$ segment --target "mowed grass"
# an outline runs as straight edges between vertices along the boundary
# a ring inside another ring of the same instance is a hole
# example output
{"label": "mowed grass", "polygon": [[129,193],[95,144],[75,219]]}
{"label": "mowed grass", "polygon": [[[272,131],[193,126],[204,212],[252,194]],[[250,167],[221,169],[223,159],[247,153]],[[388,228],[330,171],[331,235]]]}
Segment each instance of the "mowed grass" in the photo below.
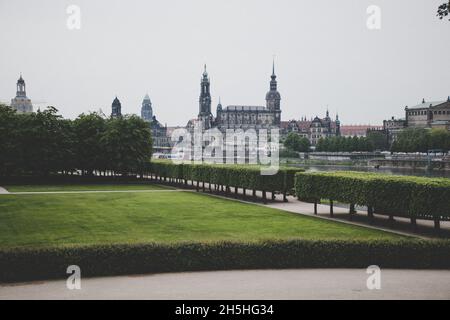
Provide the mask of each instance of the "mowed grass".
{"label": "mowed grass", "polygon": [[273,239],[397,239],[404,238],[391,233],[303,216],[257,205],[244,203],[191,192],[169,192],[137,193],[101,193],[0,195],[0,248],[20,246],[39,247],[59,245],[162,242],[164,243],[201,241],[206,242],[227,240],[232,241],[253,241]]}
{"label": "mowed grass", "polygon": [[151,184],[147,184],[141,183],[143,184],[78,184],[80,185],[75,184],[45,185],[7,185],[3,187],[10,192],[47,192],[70,191],[122,191],[137,190],[159,190],[170,189],[172,188],[160,185]]}

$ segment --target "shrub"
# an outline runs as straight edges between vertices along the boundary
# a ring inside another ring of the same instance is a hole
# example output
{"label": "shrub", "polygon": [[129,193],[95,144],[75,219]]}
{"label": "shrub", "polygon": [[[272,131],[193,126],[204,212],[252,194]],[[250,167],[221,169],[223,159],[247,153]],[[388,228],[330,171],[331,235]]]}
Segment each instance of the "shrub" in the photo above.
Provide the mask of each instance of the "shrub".
{"label": "shrub", "polygon": [[316,201],[323,199],[331,199],[346,203],[362,205],[375,208],[376,212],[380,213],[418,218],[445,220],[450,219],[450,180],[443,178],[432,178],[397,176],[391,176],[372,173],[342,172],[335,172],[331,173],[296,173],[296,193],[299,199],[312,199]]}
{"label": "shrub", "polygon": [[152,161],[150,171],[155,175],[160,177],[181,178],[187,180],[202,182],[206,182],[213,184],[222,185],[228,187],[236,187],[254,190],[276,192],[286,194],[293,194],[295,177],[296,173],[305,171],[303,169],[295,168],[280,168],[276,174],[268,176],[261,174],[261,167],[254,165],[218,165],[196,164],[189,163],[177,164],[167,161]]}
{"label": "shrub", "polygon": [[224,242],[217,243],[139,244],[124,244],[69,247],[53,247],[37,249],[29,248],[0,249],[0,282],[14,282],[67,277],[66,268],[70,265],[78,265],[81,269],[81,275],[85,277],[166,272],[178,272],[212,270],[287,268],[363,268],[375,264],[383,268],[450,268],[450,244],[449,240],[429,241],[408,239],[399,241],[325,241],[303,240],[256,242],[248,243]]}

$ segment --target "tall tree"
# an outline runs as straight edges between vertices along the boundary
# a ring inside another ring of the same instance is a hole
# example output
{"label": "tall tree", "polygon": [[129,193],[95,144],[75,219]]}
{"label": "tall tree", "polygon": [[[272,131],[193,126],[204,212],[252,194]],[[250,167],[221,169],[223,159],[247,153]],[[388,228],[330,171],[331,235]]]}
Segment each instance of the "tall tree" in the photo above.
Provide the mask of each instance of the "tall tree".
{"label": "tall tree", "polygon": [[97,113],[91,113],[89,114],[81,114],[78,118],[74,120],[74,129],[76,142],[74,147],[76,151],[76,159],[77,167],[83,172],[81,173],[90,175],[94,173],[94,170],[99,170],[104,171],[107,167],[107,160],[105,154],[105,149],[101,142],[101,138],[105,134],[106,128],[106,119]]}
{"label": "tall tree", "polygon": [[[443,3],[443,4],[439,6],[438,10],[437,15],[440,19],[443,19],[449,15],[450,11],[450,0],[449,2]],[[449,20],[450,22],[450,19]]]}
{"label": "tall tree", "polygon": [[104,145],[107,157],[110,164],[110,168],[119,173],[124,174],[141,171],[150,160],[152,152],[152,146],[151,131],[149,125],[139,117],[132,115],[123,117],[109,119],[107,123],[106,130],[101,139],[102,144]]}
{"label": "tall tree", "polygon": [[300,136],[294,132],[290,132],[286,137],[283,144],[284,144],[285,148],[292,151],[301,152],[308,152],[310,147],[310,143],[308,139]]}

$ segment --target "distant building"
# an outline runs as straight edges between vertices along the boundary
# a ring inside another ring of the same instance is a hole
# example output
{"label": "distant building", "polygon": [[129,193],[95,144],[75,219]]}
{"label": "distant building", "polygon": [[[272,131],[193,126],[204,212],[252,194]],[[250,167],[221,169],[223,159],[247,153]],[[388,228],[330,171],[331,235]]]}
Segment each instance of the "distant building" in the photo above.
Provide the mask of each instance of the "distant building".
{"label": "distant building", "polygon": [[20,77],[17,82],[17,84],[16,97],[11,100],[11,107],[19,113],[28,113],[33,112],[33,107],[30,99],[27,97],[26,92],[26,87],[25,82],[21,74]]}
{"label": "distant building", "polygon": [[305,117],[300,120],[296,120],[284,121],[281,122],[281,132],[283,136],[285,136],[290,133],[293,132],[299,135],[299,136],[307,138],[313,146],[316,145],[320,138],[324,138],[341,135],[341,128],[340,121],[338,115],[336,115],[336,119],[333,121],[330,117],[328,109],[324,118],[320,118],[317,116],[308,122]]}
{"label": "distant building", "polygon": [[120,117],[122,116],[121,109],[121,105],[120,101],[116,96],[112,104],[112,110],[111,117],[114,118]]}
{"label": "distant building", "polygon": [[146,121],[151,121],[153,117],[152,103],[148,94],[147,93],[143,100],[142,104],[141,113],[141,118],[145,120]]}
{"label": "distant building", "polygon": [[405,118],[397,119],[393,117],[391,119],[383,121],[383,131],[388,136],[388,140],[390,144],[395,140],[400,132],[407,128],[426,128],[430,129],[437,128],[450,130],[450,95],[446,101],[435,101],[427,102],[424,98],[420,104],[411,107],[405,106]]}
{"label": "distant building", "polygon": [[442,128],[450,130],[450,95],[446,101],[440,101],[428,102],[423,99],[421,104],[411,107],[405,107],[406,121],[406,126],[409,128]]}
{"label": "distant building", "polygon": [[345,125],[341,126],[341,136],[348,137],[353,137],[355,136],[360,137],[364,137],[366,136],[368,131],[379,130],[383,130],[382,126],[370,125]]}
{"label": "distant building", "polygon": [[148,122],[152,133],[152,137],[153,147],[155,153],[164,152],[169,152],[171,146],[169,138],[167,134],[167,126],[163,126],[157,119],[153,112],[152,103],[150,98],[147,93],[143,100],[141,110],[141,117],[144,121]]}
{"label": "distant building", "polygon": [[396,139],[398,135],[398,133],[402,131],[407,125],[407,120],[403,118],[397,119],[393,116],[391,119],[383,121],[383,131],[387,136],[389,145],[390,144],[392,144]]}
{"label": "distant building", "polygon": [[277,89],[277,84],[274,64],[273,67],[270,84],[270,89],[267,93],[265,98],[266,102],[266,106],[255,106],[233,105],[223,107],[219,99],[216,111],[216,116],[214,119],[211,109],[212,100],[210,90],[210,80],[205,66],[201,81],[201,91],[199,99],[199,111],[198,118],[189,121],[187,127],[191,130],[196,122],[202,122],[203,129],[216,128],[225,133],[227,129],[241,129],[245,130],[252,129],[256,130],[263,129],[280,128],[281,111],[280,106],[281,96]]}
{"label": "distant building", "polygon": [[153,146],[154,152],[164,152],[162,153],[170,152],[171,146],[170,138],[167,133],[167,127],[165,124],[164,126],[155,118],[157,117],[153,115],[152,119],[150,122],[150,129],[151,127]]}

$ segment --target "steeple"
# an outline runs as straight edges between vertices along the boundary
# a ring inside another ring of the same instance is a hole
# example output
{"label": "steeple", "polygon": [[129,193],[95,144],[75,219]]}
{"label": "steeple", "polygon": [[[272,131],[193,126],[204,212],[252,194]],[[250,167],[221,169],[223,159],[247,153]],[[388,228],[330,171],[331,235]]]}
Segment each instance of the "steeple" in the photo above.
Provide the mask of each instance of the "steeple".
{"label": "steeple", "polygon": [[272,76],[271,74],[270,90],[272,91],[276,91],[277,89],[277,84],[275,70],[275,62],[273,58]]}
{"label": "steeple", "polygon": [[426,102],[424,98],[423,97],[422,104],[424,104]]}
{"label": "steeple", "polygon": [[[277,91],[277,81],[276,79],[277,77],[275,73],[275,63],[273,59],[272,72],[270,84],[270,90],[266,95],[266,108],[272,111],[279,111],[280,109],[281,94]],[[276,122],[278,122],[279,114],[278,115],[277,114],[278,118],[277,117]]]}
{"label": "steeple", "polygon": [[210,86],[210,82],[206,68],[206,64],[205,63],[204,68],[203,76],[201,80],[201,91],[199,99],[199,112],[198,119],[204,122],[204,129],[209,129],[211,124],[212,115],[211,110],[211,101]]}

